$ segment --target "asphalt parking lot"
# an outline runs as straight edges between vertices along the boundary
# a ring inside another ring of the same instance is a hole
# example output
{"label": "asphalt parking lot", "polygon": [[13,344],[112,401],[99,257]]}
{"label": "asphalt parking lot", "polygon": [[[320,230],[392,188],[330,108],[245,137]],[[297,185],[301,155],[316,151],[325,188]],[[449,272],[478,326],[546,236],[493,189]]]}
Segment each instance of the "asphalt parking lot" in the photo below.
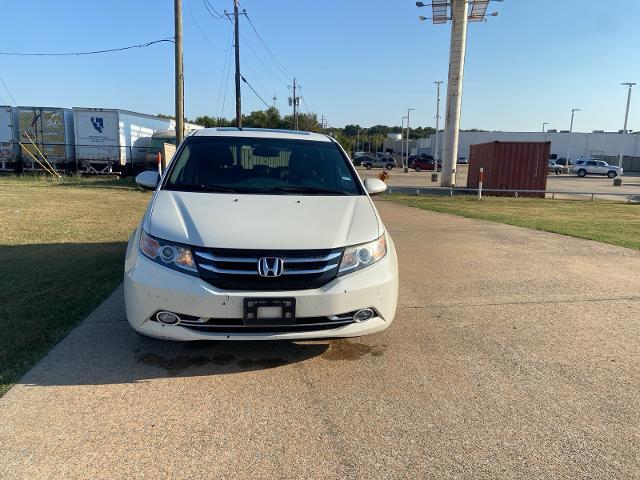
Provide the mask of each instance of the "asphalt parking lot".
{"label": "asphalt parking lot", "polygon": [[[619,187],[613,187],[613,181],[605,176],[589,176],[581,178],[574,174],[555,175],[550,173],[547,178],[547,191],[572,192],[572,195],[557,195],[557,198],[590,199],[590,193],[616,193],[631,194],[635,196],[640,196],[640,174],[633,172],[625,175],[623,186]],[[432,171],[423,171],[419,172],[411,171],[404,173],[401,167],[390,171],[386,183],[392,187],[439,187],[439,183],[431,181]],[[468,165],[459,164],[457,168],[457,185],[466,188]],[[367,170],[361,167],[356,167],[361,178],[376,177],[381,173],[383,169],[375,169]],[[599,198],[610,200],[615,200],[616,196],[603,196]]]}
{"label": "asphalt parking lot", "polygon": [[640,478],[640,252],[553,234],[419,210],[381,201],[377,202],[398,249],[401,274],[399,310],[393,326],[382,333],[360,339],[288,343],[170,343],[139,337],[127,326],[119,289],[0,400],[0,478],[470,478]]}

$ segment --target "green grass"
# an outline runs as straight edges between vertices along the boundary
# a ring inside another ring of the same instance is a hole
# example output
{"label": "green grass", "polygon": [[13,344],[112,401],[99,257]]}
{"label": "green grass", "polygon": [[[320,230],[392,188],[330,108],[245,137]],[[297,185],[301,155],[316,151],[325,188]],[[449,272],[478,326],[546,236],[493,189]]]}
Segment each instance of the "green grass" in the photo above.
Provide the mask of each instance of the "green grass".
{"label": "green grass", "polygon": [[480,219],[577,237],[640,250],[640,205],[606,202],[593,202],[524,198],[484,197],[481,201],[469,196],[450,197],[440,196],[393,196],[383,197],[395,202],[414,207],[471,218]]}
{"label": "green grass", "polygon": [[124,255],[127,239],[143,215],[150,195],[136,188],[130,179],[119,179],[111,177],[89,178],[73,177],[60,184],[44,178],[1,176],[0,181],[0,351],[0,395],[4,394],[17,379],[99,304],[122,280]]}
{"label": "green grass", "polygon": [[59,180],[54,178],[50,175],[46,175],[42,172],[19,175],[8,174],[4,175],[0,175],[0,186],[9,185],[49,186],[59,185],[68,186],[88,186],[96,188],[122,188],[137,189],[135,182],[133,177],[120,178],[116,176],[108,175],[101,175],[87,176],[75,175],[71,176],[65,175]]}

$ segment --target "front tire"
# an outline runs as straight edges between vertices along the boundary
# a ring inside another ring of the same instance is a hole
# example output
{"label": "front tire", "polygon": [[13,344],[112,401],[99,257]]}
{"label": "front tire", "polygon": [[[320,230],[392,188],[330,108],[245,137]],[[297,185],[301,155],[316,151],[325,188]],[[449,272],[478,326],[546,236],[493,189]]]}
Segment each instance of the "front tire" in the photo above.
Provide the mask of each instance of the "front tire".
{"label": "front tire", "polygon": [[417,165],[414,169],[416,172],[420,172],[421,170],[422,169],[418,166]]}
{"label": "front tire", "polygon": [[579,177],[585,177],[587,173],[585,169],[579,169],[577,173]]}
{"label": "front tire", "polygon": [[387,170],[391,170],[392,169],[394,165],[392,164],[387,164],[386,167]]}
{"label": "front tire", "polygon": [[607,177],[611,179],[615,178],[617,176],[617,172],[613,171],[610,171],[607,173]]}
{"label": "front tire", "polygon": [[555,171],[555,175],[561,175],[562,171],[562,169],[556,169]]}
{"label": "front tire", "polygon": [[366,164],[365,167],[368,171],[369,170],[372,168],[372,165],[370,164]]}

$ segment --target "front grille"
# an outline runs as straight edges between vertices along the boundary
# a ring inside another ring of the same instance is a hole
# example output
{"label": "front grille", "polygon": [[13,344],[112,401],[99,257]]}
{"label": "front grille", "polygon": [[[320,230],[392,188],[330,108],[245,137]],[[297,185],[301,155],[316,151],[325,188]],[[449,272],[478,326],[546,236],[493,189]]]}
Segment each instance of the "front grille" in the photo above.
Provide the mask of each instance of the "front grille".
{"label": "front grille", "polygon": [[[336,277],[339,265],[342,258],[343,249],[307,250],[252,250],[230,249],[212,249],[194,248],[194,255],[199,272],[201,278],[217,288],[228,290],[300,290],[317,288],[327,283]],[[274,258],[283,258],[283,269],[280,276],[272,276],[264,277],[259,274],[258,267],[259,260],[264,257]]]}
{"label": "front grille", "polygon": [[282,333],[316,331],[322,331],[334,329],[353,323],[353,316],[354,312],[331,317],[316,317],[296,318],[292,324],[286,325],[279,324],[269,325],[245,326],[242,319],[219,319],[215,318],[194,320],[181,321],[179,325],[195,331],[217,333]]}
{"label": "front grille", "polygon": [[[339,328],[353,323],[355,311],[328,317],[306,317],[294,319],[292,323],[287,325],[278,324],[270,325],[257,325],[245,326],[243,319],[221,318],[202,318],[180,314],[180,319],[179,326],[195,331],[215,333],[276,333],[318,331],[329,330]],[[155,321],[155,315],[149,319]]]}

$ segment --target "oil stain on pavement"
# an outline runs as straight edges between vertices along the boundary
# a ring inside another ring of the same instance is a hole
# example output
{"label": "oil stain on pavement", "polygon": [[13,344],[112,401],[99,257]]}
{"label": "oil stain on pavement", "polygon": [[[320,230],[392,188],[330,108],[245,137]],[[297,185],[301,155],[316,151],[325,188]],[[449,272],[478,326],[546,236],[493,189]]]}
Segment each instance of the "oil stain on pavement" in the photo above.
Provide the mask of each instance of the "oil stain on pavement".
{"label": "oil stain on pavement", "polygon": [[332,361],[342,361],[340,360],[353,361],[359,359],[366,355],[370,355],[374,357],[382,356],[388,345],[379,345],[373,346],[361,343],[353,342],[347,339],[331,340],[329,349],[324,353],[323,353],[321,358]]}

